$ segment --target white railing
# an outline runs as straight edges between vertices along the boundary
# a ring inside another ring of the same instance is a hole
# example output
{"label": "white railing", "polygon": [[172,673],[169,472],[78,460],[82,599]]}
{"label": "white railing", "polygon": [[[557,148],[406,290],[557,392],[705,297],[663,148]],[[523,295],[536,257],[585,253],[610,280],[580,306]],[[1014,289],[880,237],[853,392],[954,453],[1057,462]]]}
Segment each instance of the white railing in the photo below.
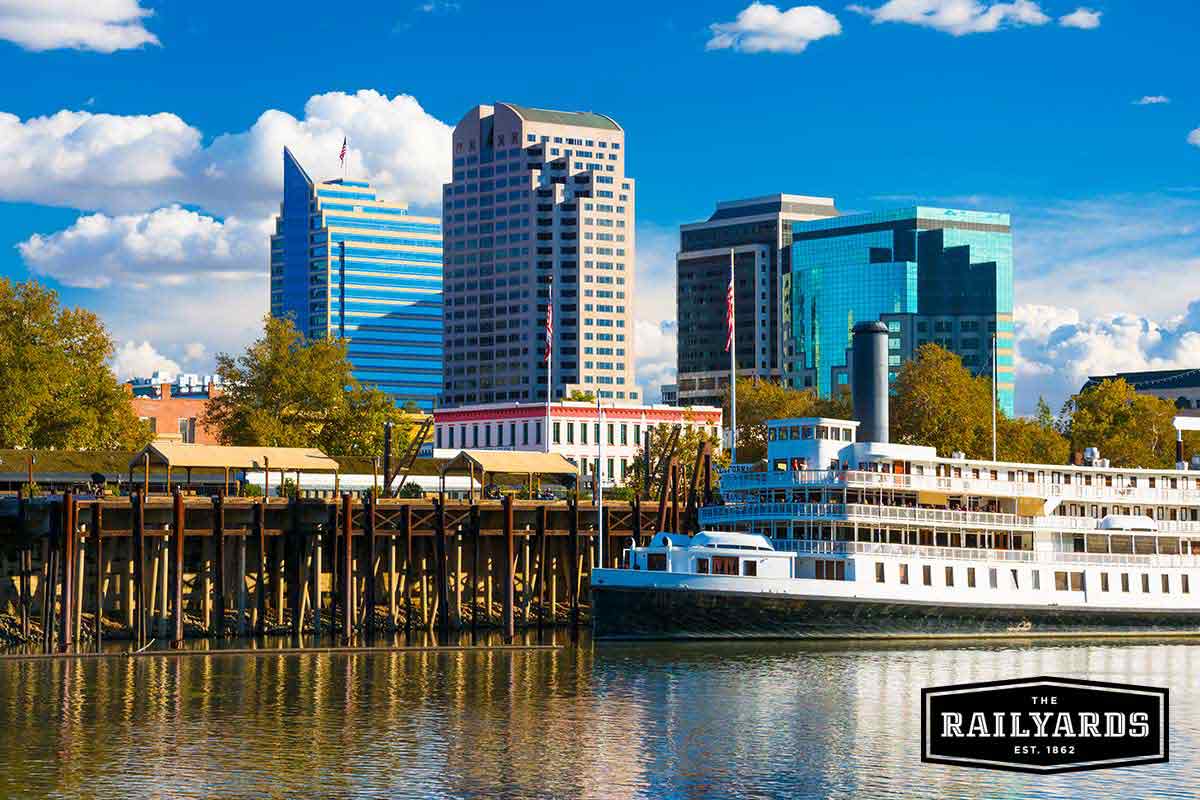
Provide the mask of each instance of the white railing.
{"label": "white railing", "polygon": [[1200,566],[1200,556],[1181,554],[1138,554],[1078,553],[1058,551],[1005,550],[924,546],[889,543],[774,539],[772,543],[776,550],[806,554],[846,555],[857,554],[948,560],[1054,563],[1115,566],[1191,567]]}
{"label": "white railing", "polygon": [[922,524],[961,527],[998,528],[1033,528],[1034,518],[1011,514],[860,504],[778,502],[774,503],[755,503],[705,507],[700,510],[701,523],[706,524],[724,521],[755,519],[783,520],[802,519],[877,522],[889,521],[908,524]]}
{"label": "white railing", "polygon": [[[1197,476],[1179,477],[1179,489],[1141,485],[1137,487],[1086,485],[1077,479],[1070,484],[1055,483],[1047,478],[1030,482],[1026,480],[995,480],[980,478],[901,474],[855,470],[745,471],[744,470],[721,472],[721,488],[723,492],[730,492],[799,487],[835,487],[919,490],[992,496],[1012,496],[1105,502],[1126,504],[1147,503],[1179,504],[1200,503],[1200,491],[1194,487]],[[1139,483],[1148,482],[1147,476],[1139,476]]]}

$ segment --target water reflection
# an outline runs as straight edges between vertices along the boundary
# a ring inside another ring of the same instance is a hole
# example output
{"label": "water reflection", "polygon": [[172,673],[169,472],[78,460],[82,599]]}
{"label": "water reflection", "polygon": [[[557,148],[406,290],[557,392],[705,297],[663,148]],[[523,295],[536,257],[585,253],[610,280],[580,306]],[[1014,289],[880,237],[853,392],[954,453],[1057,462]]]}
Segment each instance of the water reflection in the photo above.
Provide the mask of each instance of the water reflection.
{"label": "water reflection", "polygon": [[[553,650],[476,650],[123,659],[0,661],[0,797],[61,795],[179,797],[299,796],[678,797],[967,797],[1194,796],[1193,768],[1200,715],[1200,646],[1176,643],[1095,646],[1089,643],[864,647],[782,643],[590,644]],[[919,764],[919,689],[923,686],[1048,673],[1171,687],[1172,763],[1104,772],[1038,777]]]}

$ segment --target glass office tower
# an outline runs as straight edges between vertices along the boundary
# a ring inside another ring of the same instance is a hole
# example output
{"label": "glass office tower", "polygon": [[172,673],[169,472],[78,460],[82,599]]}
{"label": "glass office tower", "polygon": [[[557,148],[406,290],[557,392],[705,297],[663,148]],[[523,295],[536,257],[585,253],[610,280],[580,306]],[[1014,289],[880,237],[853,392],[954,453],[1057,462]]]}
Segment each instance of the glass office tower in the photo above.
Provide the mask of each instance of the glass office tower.
{"label": "glass office tower", "polygon": [[815,388],[823,397],[848,389],[851,330],[856,322],[879,319],[889,326],[889,376],[893,381],[901,364],[927,342],[936,343],[960,355],[965,366],[977,374],[992,375],[992,336],[996,336],[997,392],[1000,409],[1011,417],[1014,412],[1012,227],[1009,214],[922,207],[909,208],[794,223],[792,229],[791,279],[784,287],[791,310],[791,329],[785,349],[786,379],[790,386]]}
{"label": "glass office tower", "polygon": [[392,396],[398,405],[414,404],[423,410],[431,411],[440,392],[442,368],[442,239],[439,219],[408,215],[407,205],[379,200],[369,183],[342,179],[314,182],[289,150],[284,149],[284,195],[271,244],[271,315],[292,318],[298,331],[310,338],[332,336],[346,339],[354,376],[361,384],[374,386]]}

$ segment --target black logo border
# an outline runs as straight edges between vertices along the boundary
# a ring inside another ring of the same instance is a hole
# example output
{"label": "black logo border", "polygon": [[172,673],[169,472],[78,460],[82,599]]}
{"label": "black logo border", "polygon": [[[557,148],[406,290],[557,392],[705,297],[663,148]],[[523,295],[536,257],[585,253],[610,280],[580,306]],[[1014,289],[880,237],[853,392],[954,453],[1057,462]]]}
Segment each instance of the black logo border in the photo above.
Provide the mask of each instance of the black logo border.
{"label": "black logo border", "polygon": [[[1036,676],[921,688],[921,759],[923,763],[1044,775],[1129,767],[1169,762],[1170,740],[1169,703],[1169,688],[1127,683],[1119,683],[1055,676],[1040,675]],[[1162,755],[1138,757],[1108,765],[1067,765],[1045,767],[999,762],[978,763],[929,755],[929,738],[927,734],[927,698],[932,694],[939,694],[952,689],[956,692],[999,687],[1009,688],[1025,685],[1046,684],[1067,684],[1080,687],[1145,692],[1162,696]]]}

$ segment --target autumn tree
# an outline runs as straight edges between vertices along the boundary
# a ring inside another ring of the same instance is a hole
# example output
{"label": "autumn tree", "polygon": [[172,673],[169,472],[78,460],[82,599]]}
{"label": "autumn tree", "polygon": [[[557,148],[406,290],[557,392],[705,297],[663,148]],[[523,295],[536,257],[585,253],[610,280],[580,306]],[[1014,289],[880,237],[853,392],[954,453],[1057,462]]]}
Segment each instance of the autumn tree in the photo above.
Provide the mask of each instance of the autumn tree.
{"label": "autumn tree", "polygon": [[1176,408],[1170,401],[1138,393],[1123,379],[1103,381],[1087,388],[1067,401],[1062,410],[1062,428],[1069,441],[1071,451],[1078,453],[1088,447],[1098,447],[1102,458],[1110,460],[1115,467],[1169,467],[1174,465],[1176,432],[1173,425]]}
{"label": "autumn tree", "polygon": [[[719,445],[718,436],[710,432],[708,427],[698,425],[689,427],[685,425],[681,430],[675,454],[679,464],[683,467],[685,488],[690,483],[697,453],[702,443],[707,442],[713,452],[711,481],[714,486],[718,483],[716,469],[728,466],[730,457],[726,451],[718,452]],[[647,483],[645,466],[644,449],[645,442],[644,437],[637,450],[637,456],[629,466],[625,484],[632,494],[642,493]],[[663,422],[652,429],[650,453],[652,470],[656,468],[661,460],[667,455],[672,426]],[[654,477],[655,484],[651,487],[656,493],[660,487],[663,472],[659,471]]]}
{"label": "autumn tree", "polygon": [[892,442],[935,447],[940,456],[948,456],[955,451],[961,451],[973,458],[991,458],[992,387],[987,377],[974,375],[962,365],[960,357],[935,344],[930,343],[920,346],[915,357],[902,365],[893,386],[894,393],[890,405],[890,430]]}
{"label": "autumn tree", "polygon": [[416,408],[398,409],[388,395],[374,387],[364,387],[353,377],[344,341],[333,339],[304,340],[288,319],[265,318],[263,335],[238,357],[223,353],[217,356],[217,373],[223,381],[223,392],[207,402],[203,422],[214,431],[222,444],[317,448],[330,455],[374,456],[382,452],[384,422],[393,421],[393,446],[403,449],[413,433]]}
{"label": "autumn tree", "polygon": [[[752,463],[767,457],[767,420],[812,416],[820,416],[844,419],[852,419],[852,409],[846,394],[830,399],[821,399],[813,389],[798,390],[773,381],[738,378],[737,383],[737,458],[739,463]],[[729,395],[727,391],[724,402],[725,425],[730,424],[729,407]]]}
{"label": "autumn tree", "polygon": [[61,306],[56,293],[33,280],[19,283],[0,277],[0,448],[16,448],[137,450],[152,438],[149,427],[136,417],[128,393],[107,364],[115,351],[112,337],[97,316],[86,310]]}

